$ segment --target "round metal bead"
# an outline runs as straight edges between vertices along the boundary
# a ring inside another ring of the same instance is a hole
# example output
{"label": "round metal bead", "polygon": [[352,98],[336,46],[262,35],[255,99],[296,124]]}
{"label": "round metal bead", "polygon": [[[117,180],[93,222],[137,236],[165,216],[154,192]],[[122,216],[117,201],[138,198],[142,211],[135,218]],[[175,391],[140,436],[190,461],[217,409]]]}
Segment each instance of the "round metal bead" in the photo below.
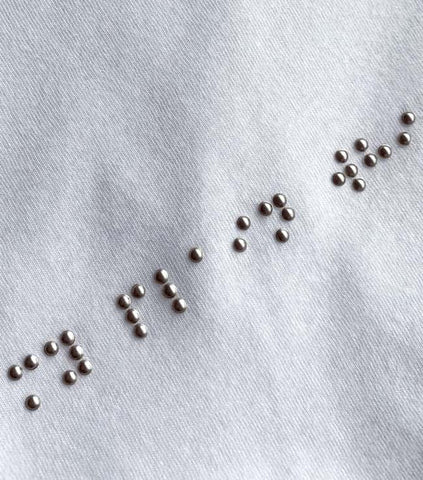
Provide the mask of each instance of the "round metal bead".
{"label": "round metal bead", "polygon": [[86,359],[79,361],[78,368],[79,372],[83,375],[87,375],[91,373],[93,369],[92,365],[90,361]]}
{"label": "round metal bead", "polygon": [[187,304],[185,300],[182,298],[178,298],[180,299],[175,299],[173,302],[173,307],[175,311],[180,313],[185,312],[187,308]]}
{"label": "round metal bead", "polygon": [[163,295],[169,298],[172,298],[176,296],[177,292],[177,287],[172,283],[167,283],[163,288]]}
{"label": "round metal bead", "polygon": [[9,377],[14,380],[19,380],[21,377],[22,379],[23,372],[22,368],[18,365],[13,365],[9,368],[8,373]]}
{"label": "round metal bead", "polygon": [[283,229],[278,229],[276,232],[276,238],[279,242],[284,243],[286,243],[289,239],[289,232]]}
{"label": "round metal bead", "polygon": [[189,255],[190,258],[193,262],[198,263],[202,261],[204,257],[203,250],[199,247],[195,247],[191,249]]}
{"label": "round metal bead", "polygon": [[63,382],[68,385],[72,385],[76,383],[77,379],[77,375],[75,371],[71,370],[66,370],[63,375]]}
{"label": "round metal bead", "polygon": [[27,355],[24,360],[24,365],[28,370],[32,370],[36,369],[39,365],[39,361],[38,357],[32,354],[28,355]]}
{"label": "round metal bead", "polygon": [[354,190],[359,191],[363,191],[366,187],[366,183],[363,178],[358,178],[353,180],[353,186]]}
{"label": "round metal bead", "polygon": [[132,288],[132,292],[133,296],[137,298],[141,298],[145,296],[145,288],[144,286],[139,284],[135,284]]}
{"label": "round metal bead", "polygon": [[287,221],[292,221],[295,217],[295,212],[292,208],[286,207],[282,209],[282,218]]}
{"label": "round metal bead", "polygon": [[337,172],[332,175],[332,181],[335,186],[341,186],[345,184],[346,178],[345,180],[345,175],[341,172]]}
{"label": "round metal bead", "polygon": [[410,125],[414,123],[416,118],[414,113],[410,112],[404,112],[401,118],[403,123],[407,125]]}
{"label": "round metal bead", "polygon": [[84,355],[83,348],[79,345],[74,345],[69,349],[69,353],[72,358],[76,360],[78,360],[82,359]]}
{"label": "round metal bead", "polygon": [[137,337],[144,338],[146,337],[148,332],[147,329],[146,325],[142,324],[136,324],[134,328],[134,333]]}
{"label": "round metal bead", "polygon": [[233,243],[233,246],[236,251],[240,252],[244,252],[247,248],[247,243],[245,239],[241,238],[236,238]]}
{"label": "round metal bead", "polygon": [[156,271],[155,276],[155,280],[159,283],[164,284],[168,282],[169,276],[167,271],[163,269],[160,269]]}
{"label": "round metal bead", "polygon": [[259,212],[264,216],[268,216],[272,214],[273,210],[273,206],[268,202],[261,202],[259,205]]}
{"label": "round metal bead", "polygon": [[338,162],[343,163],[345,163],[348,159],[348,152],[344,150],[339,150],[335,152],[335,158]]}
{"label": "round metal bead", "polygon": [[354,164],[349,164],[345,167],[344,171],[347,176],[352,178],[356,176],[358,173],[358,167]]}
{"label": "round metal bead", "polygon": [[26,398],[25,403],[26,408],[33,411],[37,410],[40,406],[41,405],[41,401],[39,397],[36,395],[31,395]]}
{"label": "round metal bead", "polygon": [[286,204],[287,200],[286,196],[280,193],[278,193],[274,195],[272,200],[275,207],[279,208],[283,208]]}
{"label": "round metal bead", "polygon": [[363,160],[366,166],[371,167],[375,167],[378,161],[376,155],[370,153],[365,155]]}
{"label": "round metal bead", "polygon": [[392,150],[390,146],[388,145],[381,145],[378,149],[378,154],[383,158],[390,158],[392,154]]}
{"label": "round metal bead", "polygon": [[131,298],[129,295],[125,294],[120,294],[122,295],[119,295],[117,302],[120,307],[125,309],[129,307],[131,304]]}
{"label": "round metal bead", "polygon": [[398,138],[398,142],[402,145],[409,145],[411,141],[411,137],[409,133],[407,132],[403,132],[399,134]]}
{"label": "round metal bead", "polygon": [[126,314],[126,318],[129,322],[134,324],[138,322],[140,318],[140,314],[139,311],[133,308],[131,308],[127,310]]}
{"label": "round metal bead", "polygon": [[44,346],[44,350],[45,354],[49,356],[53,356],[57,354],[59,350],[59,348],[58,344],[54,341],[47,341]]}
{"label": "round metal bead", "polygon": [[354,145],[355,145],[356,150],[363,152],[368,149],[368,142],[367,140],[363,138],[360,138],[356,140]]}
{"label": "round metal bead", "polygon": [[248,216],[240,216],[237,220],[237,227],[242,230],[247,230],[250,228],[251,222]]}
{"label": "round metal bead", "polygon": [[61,340],[63,344],[68,345],[72,345],[75,341],[75,336],[73,332],[69,330],[65,330],[62,334],[61,336]]}

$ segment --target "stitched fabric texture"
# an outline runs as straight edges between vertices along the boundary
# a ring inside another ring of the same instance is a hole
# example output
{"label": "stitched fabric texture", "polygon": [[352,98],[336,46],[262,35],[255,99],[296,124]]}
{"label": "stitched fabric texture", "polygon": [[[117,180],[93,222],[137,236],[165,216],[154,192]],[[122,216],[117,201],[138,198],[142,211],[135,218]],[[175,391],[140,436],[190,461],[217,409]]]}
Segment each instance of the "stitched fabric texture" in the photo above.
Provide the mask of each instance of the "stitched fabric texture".
{"label": "stitched fabric texture", "polygon": [[[0,479],[124,479],[373,480],[422,479],[423,354],[422,349],[422,162],[423,24],[420,0],[307,1],[217,0],[106,1],[2,0],[0,7],[0,235],[0,364]],[[66,387],[60,379],[65,369],[77,367],[62,344],[55,358],[42,354],[45,341],[57,339],[65,328],[73,331],[93,365],[93,373]],[[132,302],[150,331],[146,339],[137,339],[115,299],[137,282],[146,286],[146,297]],[[349,179],[343,187],[334,187],[330,176],[343,168],[332,157],[337,149],[346,149],[367,184],[364,192],[354,192]],[[157,268],[165,268],[189,307],[184,314],[175,313],[152,277]],[[282,191],[297,214],[294,222],[283,222],[278,209],[269,218],[258,215],[257,204]],[[392,146],[393,156],[368,169],[352,145],[359,136],[367,139],[372,153],[384,142]],[[17,381],[9,380],[6,370],[32,352],[40,358],[40,366]],[[37,412],[28,411],[23,404],[29,394],[37,394],[43,403]],[[187,251],[198,244],[206,255],[200,264],[190,263]],[[240,235],[249,243],[246,253],[235,253],[231,244]],[[247,232],[237,230],[236,218],[247,214],[253,223]],[[416,124],[406,127],[399,122],[402,111],[414,111]],[[288,243],[278,243],[273,235],[280,226],[290,231]],[[399,147],[395,137],[407,130],[413,139],[408,147]]]}

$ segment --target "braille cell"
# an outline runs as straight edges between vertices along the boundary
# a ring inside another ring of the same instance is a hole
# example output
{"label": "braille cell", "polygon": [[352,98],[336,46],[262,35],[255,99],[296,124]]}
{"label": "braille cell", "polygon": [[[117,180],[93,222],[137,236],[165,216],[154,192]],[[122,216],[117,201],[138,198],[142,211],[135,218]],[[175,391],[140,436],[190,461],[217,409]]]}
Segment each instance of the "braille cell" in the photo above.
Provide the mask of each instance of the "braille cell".
{"label": "braille cell", "polygon": [[240,252],[244,252],[247,248],[247,243],[245,239],[241,238],[236,238],[233,243],[233,246],[236,251]]}
{"label": "braille cell", "polygon": [[332,181],[335,186],[342,186],[345,184],[346,178],[345,180],[345,175],[341,172],[337,172],[332,175]]}

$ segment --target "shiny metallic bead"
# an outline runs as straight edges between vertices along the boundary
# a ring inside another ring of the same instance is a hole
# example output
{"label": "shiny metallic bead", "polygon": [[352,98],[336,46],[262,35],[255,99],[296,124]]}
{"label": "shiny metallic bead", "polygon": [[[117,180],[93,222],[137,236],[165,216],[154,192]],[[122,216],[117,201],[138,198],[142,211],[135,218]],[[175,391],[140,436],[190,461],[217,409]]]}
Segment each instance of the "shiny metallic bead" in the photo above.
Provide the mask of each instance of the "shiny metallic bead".
{"label": "shiny metallic bead", "polygon": [[57,354],[59,350],[59,348],[58,344],[54,341],[47,341],[44,346],[44,350],[45,354],[49,356],[53,356]]}
{"label": "shiny metallic bead", "polygon": [[341,172],[337,172],[332,175],[332,180],[333,184],[337,186],[341,186],[345,184],[346,178],[345,180],[345,175]]}
{"label": "shiny metallic bead", "polygon": [[274,195],[272,200],[275,207],[279,208],[283,208],[286,204],[287,200],[286,196],[280,193],[278,193]]}
{"label": "shiny metallic bead", "polygon": [[358,167],[354,164],[348,164],[344,169],[345,175],[352,178],[356,176],[358,172]]}
{"label": "shiny metallic bead", "polygon": [[168,282],[169,276],[167,271],[163,269],[160,269],[156,271],[155,276],[155,280],[159,283],[164,284]]}
{"label": "shiny metallic bead", "polygon": [[73,332],[69,330],[65,330],[62,334],[61,336],[61,340],[63,344],[67,345],[71,345],[73,344],[75,340],[75,336]]}
{"label": "shiny metallic bead", "polygon": [[345,163],[348,159],[348,152],[344,150],[339,150],[335,152],[335,158],[338,162],[343,163]]}
{"label": "shiny metallic bead", "polygon": [[169,298],[172,298],[176,296],[177,292],[177,288],[173,283],[169,283],[163,286],[163,295]]}
{"label": "shiny metallic bead", "polygon": [[236,251],[240,252],[244,252],[247,248],[247,243],[245,239],[241,238],[236,238],[233,243],[233,246]]}
{"label": "shiny metallic bead", "polygon": [[203,250],[199,247],[195,247],[190,250],[189,255],[190,258],[193,262],[198,263],[202,261],[204,257],[204,255]]}
{"label": "shiny metallic bead", "polygon": [[79,372],[83,375],[87,375],[91,373],[93,369],[92,365],[90,361],[86,359],[79,361],[78,368]]}
{"label": "shiny metallic bead", "polygon": [[409,145],[411,141],[411,137],[409,133],[407,132],[401,132],[398,137],[398,142],[402,145]]}
{"label": "shiny metallic bead", "polygon": [[24,365],[28,370],[32,370],[36,369],[39,365],[39,360],[37,356],[32,354],[28,355],[27,355],[24,360]]}
{"label": "shiny metallic bead", "polygon": [[72,385],[76,383],[77,379],[77,375],[75,371],[71,370],[66,370],[63,374],[63,382],[68,385]]}
{"label": "shiny metallic bead", "polygon": [[258,207],[259,211],[262,215],[267,216],[271,215],[273,211],[273,206],[268,202],[261,202]]}
{"label": "shiny metallic bead", "polygon": [[378,160],[375,154],[370,153],[365,155],[363,160],[366,166],[371,167],[375,167],[377,163]]}
{"label": "shiny metallic bead", "polygon": [[354,190],[359,191],[363,191],[366,187],[366,183],[363,178],[358,178],[353,180],[353,186]]}
{"label": "shiny metallic bead", "polygon": [[84,355],[83,348],[79,345],[74,345],[69,349],[69,353],[72,358],[76,360],[81,360]]}
{"label": "shiny metallic bead", "polygon": [[9,377],[14,380],[19,380],[21,377],[22,379],[23,372],[22,368],[18,365],[13,365],[9,368],[8,373]]}
{"label": "shiny metallic bead", "polygon": [[120,294],[117,300],[118,305],[122,308],[128,308],[131,304],[131,298],[129,295],[125,294]]}
{"label": "shiny metallic bead", "polygon": [[134,324],[138,322],[140,318],[140,315],[139,311],[133,308],[131,308],[127,310],[126,314],[126,318],[130,323],[134,323]]}
{"label": "shiny metallic bead", "polygon": [[283,208],[281,213],[284,220],[289,221],[293,220],[295,217],[295,212],[292,208],[288,207],[284,207],[286,208]]}
{"label": "shiny metallic bead", "polygon": [[289,232],[283,229],[278,229],[276,232],[276,238],[279,242],[284,243],[286,243],[289,239]]}
{"label": "shiny metallic bead", "polygon": [[174,310],[180,313],[185,312],[187,308],[187,305],[186,301],[182,298],[178,298],[173,301],[173,306]]}
{"label": "shiny metallic bead", "polygon": [[402,115],[401,119],[404,124],[409,125],[413,124],[414,123],[416,118],[414,113],[410,112],[404,112]]}
{"label": "shiny metallic bead", "polygon": [[392,154],[392,150],[390,146],[388,145],[381,145],[378,149],[378,154],[383,158],[390,158]]}
{"label": "shiny metallic bead", "polygon": [[243,230],[247,230],[250,228],[251,222],[248,216],[240,216],[237,220],[237,225],[239,229]]}
{"label": "shiny metallic bead", "polygon": [[140,323],[134,326],[134,334],[139,337],[141,338],[145,338],[146,337],[148,332],[147,329],[146,325]]}
{"label": "shiny metallic bead", "polygon": [[368,142],[367,140],[363,138],[360,138],[356,140],[354,145],[355,145],[356,150],[363,152],[368,149]]}
{"label": "shiny metallic bead", "polygon": [[31,395],[26,398],[25,403],[26,408],[33,411],[37,410],[40,406],[41,405],[41,401],[39,397],[36,395]]}
{"label": "shiny metallic bead", "polygon": [[134,297],[139,298],[141,298],[145,296],[145,288],[144,286],[139,284],[135,284],[134,286],[133,284],[132,290],[131,290]]}

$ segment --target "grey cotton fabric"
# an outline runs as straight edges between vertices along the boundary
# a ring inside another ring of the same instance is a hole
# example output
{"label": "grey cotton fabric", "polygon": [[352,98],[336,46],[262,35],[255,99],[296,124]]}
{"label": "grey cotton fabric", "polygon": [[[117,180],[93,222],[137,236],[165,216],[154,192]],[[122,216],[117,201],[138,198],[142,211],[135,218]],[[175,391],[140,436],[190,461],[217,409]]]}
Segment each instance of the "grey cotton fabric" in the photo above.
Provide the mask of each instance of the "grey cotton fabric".
{"label": "grey cotton fabric", "polygon": [[[423,475],[422,178],[423,8],[420,0],[245,1],[1,1],[0,6],[0,234],[0,363],[0,479],[271,479],[354,480],[421,479]],[[56,358],[42,355],[43,344],[69,327],[93,365],[93,373],[70,387],[60,382],[63,371],[76,365],[62,344]],[[146,285],[147,297],[134,303],[150,331],[147,339],[136,339],[115,298],[137,282]],[[340,189],[331,184],[331,175],[340,168],[332,157],[337,148],[346,148],[368,186],[363,193],[353,192],[350,180]],[[189,306],[185,314],[175,314],[152,279],[155,269],[165,267]],[[357,137],[367,138],[373,153],[382,142],[393,146],[393,157],[368,170],[351,146]],[[289,225],[276,214],[261,218],[256,205],[284,192],[297,217]],[[40,356],[40,366],[15,383],[7,378],[7,368],[31,352]],[[235,253],[230,244],[240,233],[235,224],[238,215],[249,215],[253,226],[241,235],[249,242],[246,253]],[[188,250],[197,244],[205,250],[204,261],[196,265],[188,260]],[[34,392],[43,402],[37,413],[25,410],[24,399]],[[398,119],[405,109],[416,112],[417,123],[405,129]],[[400,148],[395,139],[403,129],[411,132],[412,145]],[[290,242],[278,244],[273,236],[280,226],[290,230]]]}

